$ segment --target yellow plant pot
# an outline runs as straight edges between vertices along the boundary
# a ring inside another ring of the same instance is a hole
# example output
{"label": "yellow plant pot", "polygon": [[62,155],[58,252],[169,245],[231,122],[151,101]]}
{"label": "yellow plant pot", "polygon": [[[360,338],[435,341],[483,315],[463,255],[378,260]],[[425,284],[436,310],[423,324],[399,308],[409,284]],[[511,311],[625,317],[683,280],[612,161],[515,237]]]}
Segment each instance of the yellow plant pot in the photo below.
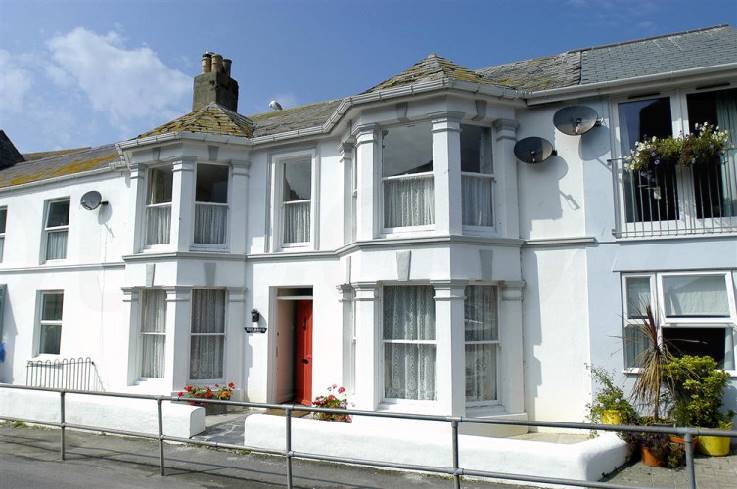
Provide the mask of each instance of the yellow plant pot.
{"label": "yellow plant pot", "polygon": [[606,410],[602,412],[601,421],[603,424],[614,425],[618,425],[623,424],[623,420],[620,412],[616,410]]}
{"label": "yellow plant pot", "polygon": [[711,436],[699,435],[699,451],[703,454],[716,457],[725,456],[730,453],[730,443],[731,439],[728,437]]}

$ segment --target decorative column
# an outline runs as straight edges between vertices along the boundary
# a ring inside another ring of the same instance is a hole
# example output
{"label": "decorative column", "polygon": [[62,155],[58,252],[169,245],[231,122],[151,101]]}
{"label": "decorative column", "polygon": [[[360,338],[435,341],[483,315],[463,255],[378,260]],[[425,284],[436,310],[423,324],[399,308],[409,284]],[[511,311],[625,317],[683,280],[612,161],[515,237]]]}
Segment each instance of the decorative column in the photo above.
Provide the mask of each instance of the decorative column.
{"label": "decorative column", "polygon": [[141,314],[140,305],[140,289],[132,287],[122,287],[123,297],[123,315],[128,314],[129,322],[127,369],[125,371],[125,378],[113,379],[113,385],[131,385],[139,379],[140,363],[139,349],[138,347],[139,341],[138,336],[140,329]]}
{"label": "decorative column", "polygon": [[355,363],[356,367],[355,380],[356,405],[357,409],[375,410],[383,396],[379,391],[379,384],[378,380],[383,373],[378,371],[380,350],[379,346],[380,342],[378,325],[379,289],[376,283],[366,283],[362,282],[353,284],[355,291],[356,353]]}
{"label": "decorative column", "polygon": [[133,254],[138,252],[142,249],[145,236],[145,214],[146,210],[145,205],[146,189],[145,168],[141,169],[138,164],[134,164],[130,169],[128,198],[129,198],[128,210],[130,217],[130,231],[127,235],[127,242],[125,246],[125,254]]}
{"label": "decorative column", "polygon": [[356,224],[358,241],[366,241],[374,239],[377,231],[380,227],[378,220],[381,213],[376,210],[377,196],[380,189],[381,181],[378,169],[378,127],[374,124],[359,125],[353,132],[356,139],[357,179]]}
{"label": "decorative column", "polygon": [[519,238],[519,218],[517,168],[517,161],[514,155],[514,148],[517,138],[516,134],[519,123],[513,119],[497,119],[493,123],[495,137],[494,154],[494,171],[496,180],[495,189],[495,200],[496,224],[503,237],[510,238]]}
{"label": "decorative column", "polygon": [[342,350],[342,384],[350,394],[355,394],[355,382],[354,331],[355,320],[354,295],[354,289],[349,283],[338,285],[339,301],[343,307]]}
{"label": "decorative column", "polygon": [[504,373],[499,388],[500,397],[507,412],[512,413],[525,412],[525,406],[523,340],[523,317],[522,306],[524,282],[520,281],[505,281],[500,284],[501,300],[501,309],[499,313],[499,339],[501,347],[499,351],[501,358],[499,364]]}
{"label": "decorative column", "polygon": [[244,329],[246,322],[246,293],[247,289],[242,287],[229,287],[227,291],[226,328],[225,342],[224,367],[223,374],[226,381],[233,380],[237,385],[239,397],[242,399],[245,394],[245,384],[244,367],[246,335]]}
{"label": "decorative column", "polygon": [[231,174],[232,178],[229,190],[229,199],[230,203],[229,208],[229,238],[229,246],[231,253],[240,253],[245,254],[247,251],[247,231],[248,225],[247,221],[248,203],[248,188],[250,160],[231,160],[232,170]]}
{"label": "decorative column", "polygon": [[354,192],[354,178],[353,155],[354,143],[351,141],[342,142],[338,147],[338,151],[343,169],[343,207],[344,211],[343,216],[343,240],[344,244],[348,244],[354,241],[355,214],[354,210],[356,204]]}
{"label": "decorative column", "polygon": [[432,281],[435,291],[436,335],[437,350],[436,355],[436,392],[441,414],[446,415],[465,416],[465,338],[464,319],[465,281]]}
{"label": "decorative column", "polygon": [[173,174],[172,183],[171,232],[170,242],[176,251],[189,251],[194,235],[194,206],[195,190],[194,173],[196,162],[196,158],[183,158],[172,163],[172,170]]}
{"label": "decorative column", "polygon": [[460,136],[460,122],[464,113],[456,112],[446,112],[438,115],[432,119],[433,147],[434,197],[435,201],[435,227],[438,234],[447,235],[462,235],[462,202]]}
{"label": "decorative column", "polygon": [[173,392],[182,388],[189,380],[189,360],[190,356],[189,345],[189,338],[191,326],[191,287],[165,287],[166,297],[166,319],[165,362],[164,377],[166,387]]}

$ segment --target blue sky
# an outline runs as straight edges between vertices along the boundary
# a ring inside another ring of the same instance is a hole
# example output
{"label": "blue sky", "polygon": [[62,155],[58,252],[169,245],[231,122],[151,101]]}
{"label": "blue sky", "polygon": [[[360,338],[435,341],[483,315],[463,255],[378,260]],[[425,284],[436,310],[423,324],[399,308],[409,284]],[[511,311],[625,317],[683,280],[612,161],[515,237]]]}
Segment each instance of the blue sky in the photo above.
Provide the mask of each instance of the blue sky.
{"label": "blue sky", "polygon": [[0,0],[0,125],[23,152],[98,145],[130,138],[191,109],[191,79],[199,70],[199,59],[204,50],[216,51],[233,60],[233,75],[240,83],[239,112],[248,114],[265,111],[269,101],[276,98],[286,107],[359,93],[435,51],[461,65],[474,68],[557,53],[571,49],[723,23],[737,24],[736,0],[584,0],[392,1],[385,0],[297,1],[64,1]]}

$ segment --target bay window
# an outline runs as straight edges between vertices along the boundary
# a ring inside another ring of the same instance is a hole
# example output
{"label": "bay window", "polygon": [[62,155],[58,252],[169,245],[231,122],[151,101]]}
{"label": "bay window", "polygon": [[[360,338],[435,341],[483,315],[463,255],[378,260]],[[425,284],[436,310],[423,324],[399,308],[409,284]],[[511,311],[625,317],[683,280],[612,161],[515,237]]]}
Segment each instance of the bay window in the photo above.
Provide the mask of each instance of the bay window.
{"label": "bay window", "polygon": [[382,132],[382,169],[384,216],[384,228],[388,229],[431,225],[435,223],[434,207],[433,149],[431,124],[427,121],[416,124],[386,128]]}
{"label": "bay window", "polygon": [[489,128],[478,126],[462,124],[460,137],[461,147],[462,195],[463,226],[490,227],[494,225],[492,188],[494,180],[492,166],[491,140]]}
{"label": "bay window", "polygon": [[408,399],[413,400],[436,400],[436,340],[434,290],[432,286],[388,286],[383,288],[383,336],[384,370],[384,396],[386,400]]}
{"label": "bay window", "polygon": [[283,164],[282,201],[282,245],[303,245],[310,242],[311,217],[312,169],[312,161],[310,157],[286,160]]}
{"label": "bay window", "polygon": [[46,202],[46,211],[44,231],[45,260],[52,260],[65,259],[67,255],[67,247],[69,227],[69,199],[60,199]]}
{"label": "bay window", "polygon": [[60,354],[60,347],[62,331],[63,306],[64,300],[64,293],[55,291],[45,291],[40,293],[39,337],[38,354],[45,354],[56,355]]}
{"label": "bay window", "polygon": [[163,378],[164,374],[165,356],[166,291],[157,289],[143,289],[141,295],[142,312],[140,333],[141,359],[140,371],[142,378]]}
{"label": "bay window", "polygon": [[170,240],[172,192],[173,176],[172,167],[156,167],[150,169],[148,173],[148,185],[145,215],[146,224],[145,231],[145,245],[169,244]]}
{"label": "bay window", "polygon": [[465,356],[466,400],[467,404],[475,404],[497,400],[497,388],[498,354],[499,340],[497,314],[497,289],[492,286],[473,285],[465,288],[465,319],[464,323],[465,337]]}
{"label": "bay window", "polygon": [[198,164],[196,180],[194,243],[198,245],[225,245],[227,238],[228,210],[228,186],[229,168],[223,165],[203,164]]}
{"label": "bay window", "polygon": [[223,379],[224,346],[225,336],[225,318],[226,306],[225,291],[221,289],[194,289],[192,293],[192,312],[190,358],[190,379]]}

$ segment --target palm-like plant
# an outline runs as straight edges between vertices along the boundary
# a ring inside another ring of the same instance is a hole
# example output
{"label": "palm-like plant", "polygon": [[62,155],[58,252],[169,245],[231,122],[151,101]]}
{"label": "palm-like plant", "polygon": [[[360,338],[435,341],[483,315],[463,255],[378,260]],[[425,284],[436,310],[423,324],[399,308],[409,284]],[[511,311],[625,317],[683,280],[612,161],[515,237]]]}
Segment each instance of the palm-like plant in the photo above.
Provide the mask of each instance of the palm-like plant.
{"label": "palm-like plant", "polygon": [[647,348],[640,353],[640,374],[634,384],[632,392],[633,399],[641,405],[652,407],[652,415],[655,420],[660,419],[660,411],[663,389],[667,387],[668,377],[665,371],[665,367],[672,358],[667,346],[658,342],[658,324],[651,305],[646,305],[646,316],[640,326],[641,333],[647,338],[648,344]]}

